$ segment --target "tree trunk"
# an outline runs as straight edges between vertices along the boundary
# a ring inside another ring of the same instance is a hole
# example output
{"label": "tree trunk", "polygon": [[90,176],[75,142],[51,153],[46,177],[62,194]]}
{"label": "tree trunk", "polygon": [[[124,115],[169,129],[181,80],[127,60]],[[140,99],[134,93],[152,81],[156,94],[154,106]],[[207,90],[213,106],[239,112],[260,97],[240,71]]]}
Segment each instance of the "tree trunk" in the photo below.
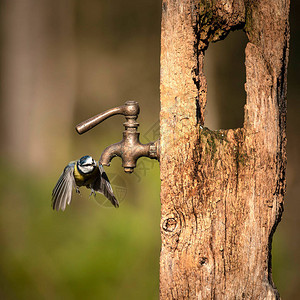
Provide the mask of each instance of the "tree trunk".
{"label": "tree trunk", "polygon": [[[225,1],[219,0],[164,0],[162,4],[161,59],[161,211],[161,234],[162,244],[160,264],[160,299],[278,299],[279,295],[272,281],[271,266],[271,247],[272,237],[282,214],[285,189],[286,147],[286,101],[289,30],[288,16],[289,10],[289,0],[268,0],[262,1],[240,0]],[[247,95],[243,128],[213,131],[203,127],[207,88],[203,71],[204,55],[209,43],[223,39],[231,30],[244,29],[249,39],[246,49],[246,82],[245,87]]]}

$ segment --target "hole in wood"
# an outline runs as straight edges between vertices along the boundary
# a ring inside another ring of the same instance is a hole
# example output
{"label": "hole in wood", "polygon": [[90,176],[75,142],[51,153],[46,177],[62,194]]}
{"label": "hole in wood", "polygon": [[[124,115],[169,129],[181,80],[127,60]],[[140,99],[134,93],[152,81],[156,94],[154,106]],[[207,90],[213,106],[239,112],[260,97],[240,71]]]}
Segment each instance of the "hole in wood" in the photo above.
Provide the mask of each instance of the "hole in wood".
{"label": "hole in wood", "polygon": [[246,97],[244,86],[246,80],[245,65],[245,48],[248,41],[246,35],[241,29],[230,33],[225,39],[218,42],[210,44],[205,54],[205,59],[204,70],[207,80],[207,104],[205,114],[205,126],[213,130],[235,128],[243,127],[244,112],[244,108]]}

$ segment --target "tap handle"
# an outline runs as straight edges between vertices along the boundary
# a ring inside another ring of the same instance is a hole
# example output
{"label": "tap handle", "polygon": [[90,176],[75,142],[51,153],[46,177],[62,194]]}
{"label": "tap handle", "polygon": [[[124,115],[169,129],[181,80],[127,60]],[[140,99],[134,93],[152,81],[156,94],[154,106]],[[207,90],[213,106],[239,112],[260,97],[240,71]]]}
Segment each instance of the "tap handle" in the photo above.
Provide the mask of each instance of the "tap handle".
{"label": "tap handle", "polygon": [[140,110],[138,102],[134,101],[126,101],[124,105],[110,109],[102,113],[96,115],[92,117],[87,120],[82,122],[75,127],[77,132],[80,134],[84,133],[91,129],[108,118],[112,116],[120,114],[125,116],[126,117],[131,117],[135,119],[137,119]]}

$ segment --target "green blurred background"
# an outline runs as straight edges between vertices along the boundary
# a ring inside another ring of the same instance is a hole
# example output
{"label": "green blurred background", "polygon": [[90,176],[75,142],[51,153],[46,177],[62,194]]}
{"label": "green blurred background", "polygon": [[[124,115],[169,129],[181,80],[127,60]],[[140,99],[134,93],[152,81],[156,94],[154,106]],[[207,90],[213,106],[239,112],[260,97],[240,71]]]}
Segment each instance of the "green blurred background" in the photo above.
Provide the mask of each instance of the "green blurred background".
{"label": "green blurred background", "polygon": [[[157,299],[159,295],[160,207],[159,195],[160,183],[158,162],[140,158],[136,172],[129,175],[123,172],[119,158],[114,159],[111,166],[106,170],[121,204],[119,209],[111,208],[99,194],[96,201],[88,197],[89,191],[83,191],[81,196],[75,195],[72,204],[64,213],[52,211],[50,205],[51,191],[65,165],[70,161],[90,153],[97,160],[105,147],[121,139],[124,119],[121,115],[110,119],[80,137],[74,130],[75,125],[93,115],[112,107],[118,106],[129,100],[139,101],[141,107],[140,122],[141,141],[145,143],[157,139],[159,130],[159,81],[160,23],[161,3],[157,0],[112,1],[96,0],[22,0],[1,0],[1,7],[1,129],[0,218],[0,299]],[[288,119],[288,187],[283,218],[274,236],[273,251],[273,277],[283,299],[300,299],[299,279],[300,243],[299,232],[299,202],[300,184],[297,172],[299,165],[299,103],[296,96],[300,94],[297,76],[299,65],[299,1],[292,1],[291,18],[291,47],[289,68]],[[244,84],[245,80],[244,49],[247,41],[243,31],[230,33],[224,41],[211,45],[207,52],[205,69],[208,79],[208,104],[205,125],[212,129],[241,127],[243,122],[243,106],[245,102]]]}

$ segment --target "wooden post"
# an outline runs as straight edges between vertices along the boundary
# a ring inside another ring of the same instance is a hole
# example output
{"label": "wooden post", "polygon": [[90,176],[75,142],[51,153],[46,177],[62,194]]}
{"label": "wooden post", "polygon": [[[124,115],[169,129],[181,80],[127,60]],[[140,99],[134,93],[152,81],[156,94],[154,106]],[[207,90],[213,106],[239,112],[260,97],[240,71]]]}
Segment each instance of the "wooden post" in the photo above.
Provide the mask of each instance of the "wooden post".
{"label": "wooden post", "polygon": [[[271,249],[272,237],[282,214],[285,189],[286,145],[286,101],[289,34],[289,0],[268,0],[262,1],[240,0],[225,1],[221,0],[162,0],[161,60],[161,204],[161,235],[162,243],[160,265],[160,299],[277,299],[279,295],[272,281],[271,266]],[[243,128],[213,131],[203,127],[207,88],[203,68],[205,50],[211,41],[219,41],[234,29],[245,29],[249,40],[246,49],[246,82],[245,87],[247,94]]]}

